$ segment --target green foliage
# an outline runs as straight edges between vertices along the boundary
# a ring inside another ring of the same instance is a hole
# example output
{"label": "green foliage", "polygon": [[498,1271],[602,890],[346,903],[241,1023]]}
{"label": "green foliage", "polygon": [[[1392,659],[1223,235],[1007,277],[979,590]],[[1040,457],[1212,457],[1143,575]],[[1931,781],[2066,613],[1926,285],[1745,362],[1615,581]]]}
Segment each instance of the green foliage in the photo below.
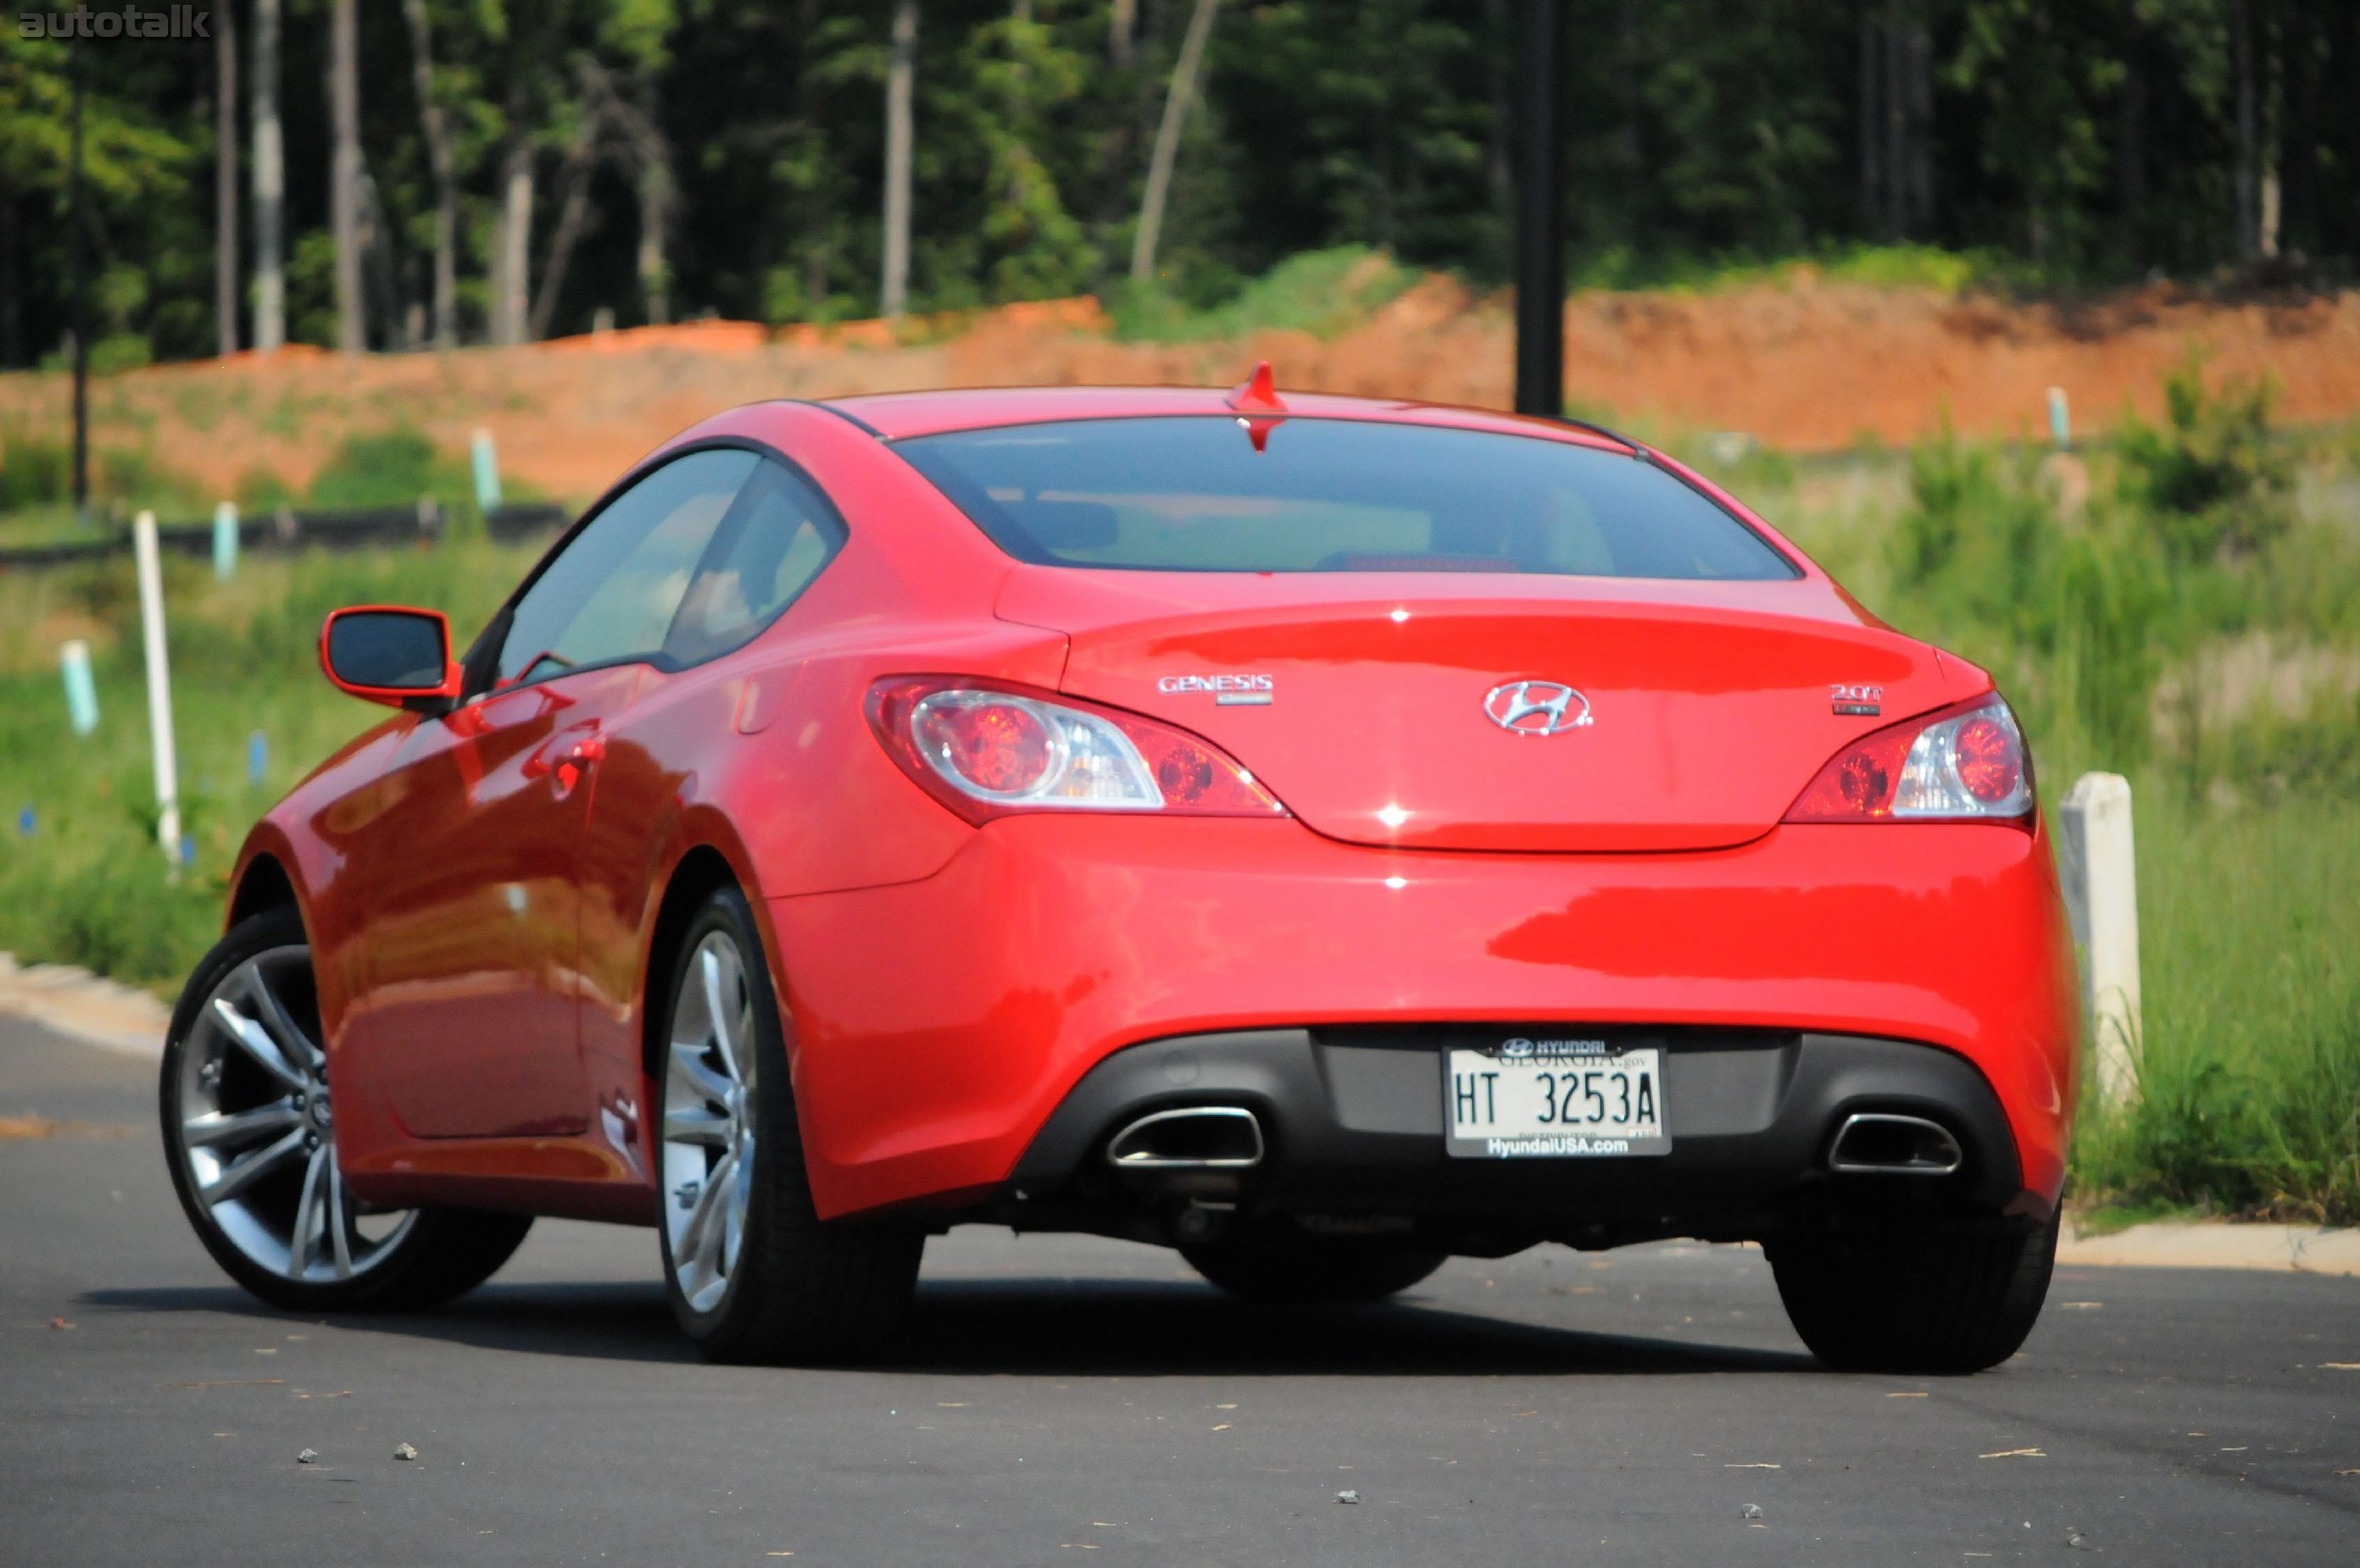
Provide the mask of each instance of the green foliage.
{"label": "green foliage", "polygon": [[2206,388],[2200,362],[2193,353],[2166,381],[2166,424],[2156,429],[2130,414],[2116,441],[2125,497],[2143,512],[2166,550],[2177,563],[2200,561],[2221,553],[2252,554],[2284,535],[2291,523],[2292,460],[2269,428],[2277,391],[2269,380],[2227,383],[2217,393]]}
{"label": "green foliage", "polygon": [[310,504],[324,508],[362,508],[402,505],[431,495],[449,502],[469,494],[472,481],[463,463],[441,455],[427,437],[412,427],[402,426],[377,432],[348,436],[312,480],[309,496]]}
{"label": "green foliage", "polygon": [[1993,250],[1958,251],[1923,244],[1818,243],[1803,252],[1766,260],[1745,250],[1718,255],[1677,253],[1644,255],[1621,246],[1592,254],[1575,270],[1575,287],[1705,294],[1764,286],[1792,287],[1808,279],[1881,288],[1928,290],[1955,295],[1974,287],[2006,284],[2015,274],[2008,257]]}
{"label": "green foliage", "polygon": [[2150,791],[2139,802],[2139,866],[2144,979],[2141,1101],[2122,1113],[2086,1108],[2075,1153],[2075,1174],[2082,1199],[2347,1224],[2360,1219],[2360,902],[2348,895],[2360,872],[2360,814],[2351,794],[2292,800],[2267,812],[2219,813]]}
{"label": "green foliage", "polygon": [[2149,754],[2150,701],[2162,666],[2156,622],[2169,596],[2161,564],[2141,533],[2105,514],[2094,514],[2070,531],[2060,518],[2055,490],[2036,454],[1961,442],[1946,421],[1938,434],[1911,452],[1909,499],[1896,519],[1889,546],[1897,620],[2009,675],[2023,670],[2034,677],[2014,686],[2016,700],[2046,728],[2065,728],[2075,746],[2117,770],[2134,767]]}
{"label": "green foliage", "polygon": [[[27,543],[65,536],[72,531],[72,450],[68,440],[27,433],[16,426],[0,427],[0,530],[10,542]],[[188,477],[166,465],[145,447],[108,445],[91,453],[91,488],[93,512],[101,517],[118,516],[139,508],[153,509],[168,518],[196,504],[195,488]]]}
{"label": "green foliage", "polygon": [[1292,257],[1224,300],[1195,310],[1158,287],[1136,288],[1126,284],[1116,290],[1107,303],[1118,338],[1146,341],[1183,342],[1241,338],[1261,330],[1296,330],[1329,339],[1357,325],[1414,282],[1414,274],[1389,256],[1356,244]]}
{"label": "green foliage", "polygon": [[72,492],[72,450],[66,442],[29,435],[19,427],[0,428],[0,513],[69,503]]}
{"label": "green foliage", "polygon": [[[1592,287],[1710,286],[1811,267],[1834,278],[1952,290],[1985,281],[2056,289],[2250,265],[2261,250],[2257,211],[2236,221],[2238,101],[2259,104],[2277,187],[2280,265],[2332,282],[2360,255],[2360,207],[2348,199],[2360,126],[2335,88],[2360,68],[2348,0],[2282,0],[2247,11],[2259,36],[2240,53],[2220,0],[2063,7],[2029,0],[1863,5],[1858,0],[1663,0],[1576,12],[1563,82],[1568,246],[1576,276]],[[435,100],[447,120],[459,192],[458,290],[465,336],[481,339],[507,171],[533,171],[531,290],[548,287],[560,229],[574,235],[550,319],[573,330],[603,306],[625,322],[711,313],[778,321],[837,321],[877,310],[885,163],[881,107],[892,4],[730,0],[428,0]],[[1490,284],[1510,274],[1519,7],[1491,0],[1234,0],[1222,7],[1178,152],[1155,286],[1120,312],[1154,336],[1297,254],[1360,245]],[[925,313],[1108,289],[1133,238],[1150,149],[1190,5],[1184,0],[925,0],[917,42],[911,309]],[[212,52],[122,48],[89,75],[86,114],[95,342],[102,368],[210,352],[213,342]],[[0,33],[0,366],[42,363],[67,327],[65,48]],[[408,6],[361,8],[362,150],[381,220],[364,278],[373,342],[391,346],[430,289],[438,193],[414,96]],[[334,306],[326,194],[332,140],[316,77],[328,8],[288,8],[281,62],[290,326],[298,340],[332,341]],[[640,256],[643,214],[661,219],[661,255]]]}
{"label": "green foliage", "polygon": [[[408,602],[446,609],[462,637],[481,625],[532,559],[532,549],[450,543],[430,549],[248,557],[232,583],[216,583],[204,563],[168,555],[165,565],[184,823],[195,862],[174,878],[155,836],[136,595],[127,560],[52,573],[0,575],[0,951],[81,964],[118,978],[158,985],[177,981],[218,932],[224,880],[248,823],[329,751],[384,716],[332,690],[317,673],[315,642],[327,610],[355,602]],[[63,626],[92,641],[102,723],[92,737],[75,737],[68,727],[50,628]],[[246,736],[259,728],[269,737],[272,771],[259,785],[246,782]],[[35,832],[22,836],[12,824],[23,806],[34,808]]]}

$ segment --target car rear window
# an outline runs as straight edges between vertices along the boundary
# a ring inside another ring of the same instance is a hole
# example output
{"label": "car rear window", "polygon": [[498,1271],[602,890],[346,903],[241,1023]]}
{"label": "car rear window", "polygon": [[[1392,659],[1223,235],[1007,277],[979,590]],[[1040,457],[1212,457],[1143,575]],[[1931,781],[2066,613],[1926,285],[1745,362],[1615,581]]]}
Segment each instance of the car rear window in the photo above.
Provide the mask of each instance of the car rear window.
{"label": "car rear window", "polygon": [[1776,580],[1798,575],[1793,565],[1743,521],[1669,472],[1632,456],[1537,437],[1406,424],[1292,417],[1270,425],[1261,450],[1234,418],[1181,416],[1087,420],[1004,427],[902,439],[895,447],[1009,554],[1029,563],[1105,568],[1260,573],[1458,571],[1692,580]]}

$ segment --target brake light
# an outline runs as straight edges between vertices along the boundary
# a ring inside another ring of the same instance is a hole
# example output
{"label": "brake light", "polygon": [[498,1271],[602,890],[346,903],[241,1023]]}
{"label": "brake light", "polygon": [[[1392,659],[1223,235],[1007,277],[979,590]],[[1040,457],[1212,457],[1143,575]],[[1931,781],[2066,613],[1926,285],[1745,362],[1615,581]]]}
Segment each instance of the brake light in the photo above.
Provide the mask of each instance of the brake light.
{"label": "brake light", "polygon": [[2013,712],[1996,693],[1870,733],[1844,747],[1796,800],[1784,819],[1790,822],[2003,819],[2029,826],[2035,800],[2031,761]]}
{"label": "brake light", "polygon": [[1285,816],[1287,811],[1248,771],[1206,741],[1151,719],[1021,687],[955,677],[906,677],[884,680],[872,687],[867,705],[868,720],[890,755],[927,792],[973,823],[1016,812],[1077,809],[1257,817]]}

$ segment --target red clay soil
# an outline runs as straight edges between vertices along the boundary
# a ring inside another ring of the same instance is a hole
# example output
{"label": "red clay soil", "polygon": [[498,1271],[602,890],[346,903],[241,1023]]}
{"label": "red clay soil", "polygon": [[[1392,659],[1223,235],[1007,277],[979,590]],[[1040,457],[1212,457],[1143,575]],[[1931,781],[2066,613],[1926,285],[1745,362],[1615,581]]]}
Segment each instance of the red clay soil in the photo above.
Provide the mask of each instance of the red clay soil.
{"label": "red clay soil", "polygon": [[[249,472],[266,467],[299,491],[346,434],[413,424],[456,455],[478,426],[495,433],[504,474],[545,496],[585,498],[656,442],[720,408],[747,401],[949,385],[1148,382],[1232,384],[1266,357],[1286,387],[1505,407],[1510,395],[1511,327],[1506,302],[1431,278],[1334,340],[1273,331],[1233,342],[1177,345],[1117,343],[1090,299],[1007,307],[973,319],[895,329],[875,322],[776,332],[734,321],[633,329],[516,348],[347,359],[312,348],[141,370],[105,379],[93,389],[96,445],[137,449],[211,493],[230,493]],[[1963,432],[2003,436],[2046,430],[2045,389],[2065,388],[2082,431],[2112,424],[2127,405],[2156,418],[2163,376],[2195,346],[2214,376],[2275,378],[2284,419],[2308,424],[2360,416],[2360,293],[2278,303],[2218,303],[2152,289],[2075,308],[1818,281],[1807,270],[1779,283],[1704,295],[1584,294],[1567,305],[1567,393],[1575,407],[1667,437],[1694,430],[1740,430],[1792,450],[1835,449],[1866,435],[1897,444],[1926,433],[1947,413]],[[60,434],[68,389],[57,374],[0,377],[0,430]]]}

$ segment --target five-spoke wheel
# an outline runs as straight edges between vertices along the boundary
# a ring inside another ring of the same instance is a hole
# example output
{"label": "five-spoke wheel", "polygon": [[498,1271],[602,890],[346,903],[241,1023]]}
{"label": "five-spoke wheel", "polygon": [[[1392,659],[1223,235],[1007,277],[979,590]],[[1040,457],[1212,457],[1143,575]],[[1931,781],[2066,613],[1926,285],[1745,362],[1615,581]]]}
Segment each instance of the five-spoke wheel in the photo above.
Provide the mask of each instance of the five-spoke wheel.
{"label": "five-spoke wheel", "polygon": [[781,1014],[750,903],[736,888],[725,885],[709,895],[674,947],[655,1070],[661,1104],[661,1246],[674,1315],[706,1356],[724,1361],[825,1361],[874,1352],[888,1338],[909,1301],[924,1240],[922,1230],[897,1221],[819,1220],[810,1188],[790,1085]]}
{"label": "five-spoke wheel", "polygon": [[266,949],[239,964],[211,990],[180,1047],[176,1076],[178,1115],[177,1162],[213,1226],[252,1264],[288,1281],[351,1280],[384,1262],[417,1220],[414,1211],[364,1215],[349,1194],[338,1168],[325,1054],[316,1041],[310,950],[299,943]]}
{"label": "five-spoke wheel", "polygon": [[531,1225],[529,1218],[455,1210],[378,1210],[357,1200],[342,1175],[335,1140],[329,1063],[322,1042],[311,951],[297,912],[284,907],[242,922],[200,963],[177,1008],[163,1063],[160,1095],[163,1136],[176,1189],[201,1240],[234,1279],[268,1301],[294,1308],[424,1305],[471,1288],[504,1262]]}
{"label": "five-spoke wheel", "polygon": [[703,1313],[716,1307],[740,1259],[753,1185],[759,1134],[749,1117],[760,1070],[744,957],[729,932],[707,932],[690,954],[673,1011],[664,1087],[662,1177],[664,1223],[678,1289],[690,1308]]}

